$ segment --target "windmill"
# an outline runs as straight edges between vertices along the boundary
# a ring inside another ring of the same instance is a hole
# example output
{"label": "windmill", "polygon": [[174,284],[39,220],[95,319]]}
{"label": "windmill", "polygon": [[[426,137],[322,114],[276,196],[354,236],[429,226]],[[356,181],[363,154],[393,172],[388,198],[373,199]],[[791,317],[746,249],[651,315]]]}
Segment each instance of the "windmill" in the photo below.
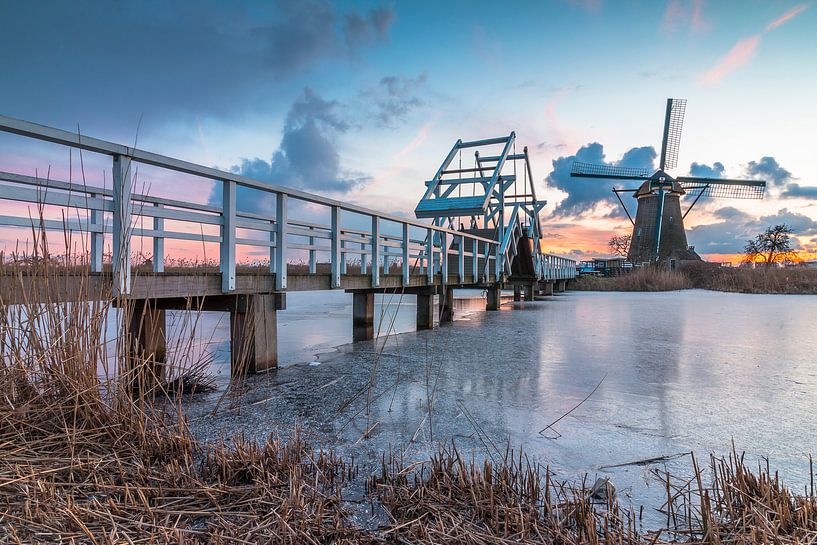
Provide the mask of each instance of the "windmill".
{"label": "windmill", "polygon": [[[633,226],[632,240],[627,258],[630,262],[638,264],[669,259],[673,253],[686,252],[688,248],[683,221],[701,197],[752,199],[763,199],[767,182],[760,180],[747,180],[684,176],[672,177],[666,172],[677,166],[678,153],[686,104],[686,99],[668,99],[667,103],[659,167],[653,174],[645,168],[590,164],[576,161],[572,165],[571,176],[602,179],[629,180],[645,180],[638,188],[623,189],[613,188],[615,194]],[[636,216],[634,221],[621,197],[620,193],[632,193],[637,202]],[[682,214],[680,197],[694,198]]]}

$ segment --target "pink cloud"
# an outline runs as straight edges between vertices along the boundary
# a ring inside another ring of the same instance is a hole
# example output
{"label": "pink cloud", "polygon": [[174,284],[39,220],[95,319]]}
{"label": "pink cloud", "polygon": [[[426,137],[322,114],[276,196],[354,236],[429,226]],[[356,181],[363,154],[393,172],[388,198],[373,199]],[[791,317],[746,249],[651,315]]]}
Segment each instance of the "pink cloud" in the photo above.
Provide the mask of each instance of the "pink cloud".
{"label": "pink cloud", "polygon": [[731,72],[749,62],[753,56],[764,34],[777,28],[796,17],[807,9],[811,4],[801,4],[786,12],[769,23],[761,33],[749,37],[738,41],[726,55],[704,74],[702,80],[703,84],[712,84],[718,82]]}
{"label": "pink cloud", "polygon": [[671,0],[667,3],[662,22],[662,28],[667,32],[674,32],[688,25],[694,32],[701,32],[709,29],[709,22],[704,19],[703,12],[703,6],[704,0],[692,0],[691,2],[679,0]]}
{"label": "pink cloud", "polygon": [[775,29],[789,21],[808,9],[809,4],[801,4],[796,6],[768,24],[765,29],[767,32],[771,30]]}
{"label": "pink cloud", "polygon": [[718,82],[731,72],[748,63],[751,59],[761,40],[761,34],[758,34],[738,41],[732,49],[704,74],[703,81],[704,84],[713,84]]}

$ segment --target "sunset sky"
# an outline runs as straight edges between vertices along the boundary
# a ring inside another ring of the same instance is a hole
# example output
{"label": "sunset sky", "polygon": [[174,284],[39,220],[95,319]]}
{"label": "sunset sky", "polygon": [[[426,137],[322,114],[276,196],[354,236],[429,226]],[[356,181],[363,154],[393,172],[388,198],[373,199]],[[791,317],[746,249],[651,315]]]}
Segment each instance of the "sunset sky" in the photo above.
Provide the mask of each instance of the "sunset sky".
{"label": "sunset sky", "polygon": [[[606,182],[568,178],[573,156],[616,163],[628,152],[627,162],[649,166],[660,143],[666,97],[689,99],[676,174],[765,178],[770,184],[764,201],[713,199],[699,203],[687,219],[689,243],[711,260],[724,260],[741,251],[746,240],[773,223],[793,226],[803,257],[817,258],[817,165],[814,146],[817,121],[817,7],[810,2],[741,0],[454,2],[121,2],[6,1],[0,4],[0,114],[97,136],[157,152],[409,216],[441,161],[457,138],[468,140],[517,133],[517,144],[529,146],[539,196],[550,201],[543,216],[547,250],[576,257],[606,254],[610,234],[630,231]],[[67,151],[0,134],[0,170],[40,175],[51,166],[53,178],[77,177],[77,156],[69,159]],[[153,193],[202,203],[213,200],[212,184],[168,178],[146,168],[142,175]],[[88,156],[84,165],[89,182],[102,179],[105,163]],[[0,215],[19,206],[0,202]],[[13,240],[8,231],[1,239],[7,247]],[[245,198],[244,207],[262,206]]]}

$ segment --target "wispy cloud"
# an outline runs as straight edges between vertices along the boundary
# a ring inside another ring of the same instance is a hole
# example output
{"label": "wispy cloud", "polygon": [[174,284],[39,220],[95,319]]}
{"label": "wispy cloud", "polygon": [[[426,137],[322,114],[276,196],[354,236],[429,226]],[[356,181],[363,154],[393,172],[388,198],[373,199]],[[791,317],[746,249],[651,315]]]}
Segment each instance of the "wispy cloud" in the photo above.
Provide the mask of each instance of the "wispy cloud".
{"label": "wispy cloud", "polygon": [[694,0],[690,1],[682,0],[669,0],[666,7],[662,21],[662,29],[668,32],[674,32],[688,26],[693,32],[701,32],[709,29],[710,25],[703,15],[703,8],[704,0]]}
{"label": "wispy cloud", "polygon": [[703,75],[702,84],[709,85],[717,83],[730,73],[747,64],[753,57],[761,41],[763,35],[779,27],[798,16],[810,7],[810,3],[804,3],[791,9],[769,23],[762,32],[740,40],[731,48],[727,54],[717,61],[715,65]]}
{"label": "wispy cloud", "polygon": [[794,18],[803,12],[808,9],[810,4],[806,3],[797,6],[788,11],[779,17],[768,24],[765,29],[767,32],[777,28],[782,25]]}
{"label": "wispy cloud", "polygon": [[748,38],[742,39],[735,44],[726,55],[721,58],[716,64],[705,73],[703,80],[703,84],[714,84],[721,80],[727,75],[750,61],[754,54],[761,40],[761,33]]}

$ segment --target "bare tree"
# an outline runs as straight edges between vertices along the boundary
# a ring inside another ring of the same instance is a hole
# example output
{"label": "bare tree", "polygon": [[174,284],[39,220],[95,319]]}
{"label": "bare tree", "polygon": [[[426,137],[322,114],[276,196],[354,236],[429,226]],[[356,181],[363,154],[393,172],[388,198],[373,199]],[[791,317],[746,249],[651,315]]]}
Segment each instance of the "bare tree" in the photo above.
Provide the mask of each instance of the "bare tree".
{"label": "bare tree", "polygon": [[608,242],[608,246],[614,254],[622,257],[626,257],[629,251],[632,237],[631,235],[613,235]]}
{"label": "bare tree", "polygon": [[791,234],[793,234],[792,228],[784,224],[777,225],[768,227],[763,233],[759,234],[753,239],[748,241],[744,248],[745,258],[746,262],[762,263],[767,267],[775,263],[780,262],[789,261],[795,258],[796,252],[792,247],[792,243]]}

